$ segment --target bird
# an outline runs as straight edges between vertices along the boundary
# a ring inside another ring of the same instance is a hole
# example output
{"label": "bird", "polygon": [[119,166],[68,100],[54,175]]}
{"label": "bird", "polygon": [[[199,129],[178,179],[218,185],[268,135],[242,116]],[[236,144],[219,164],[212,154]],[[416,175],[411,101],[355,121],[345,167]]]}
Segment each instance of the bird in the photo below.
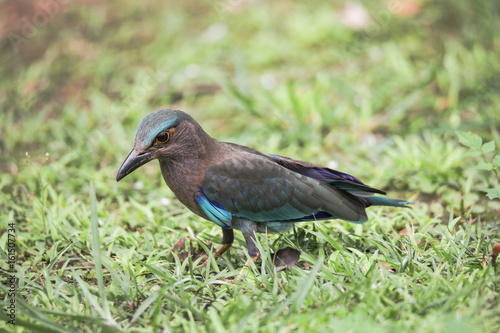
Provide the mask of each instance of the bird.
{"label": "bird", "polygon": [[144,117],[137,127],[132,150],[121,166],[115,179],[119,181],[143,165],[153,160],[158,160],[164,181],[182,204],[195,214],[222,227],[222,242],[213,255],[219,257],[230,248],[234,240],[234,230],[240,230],[246,242],[249,258],[244,267],[256,262],[260,255],[256,242],[256,233],[280,233],[288,231],[298,222],[339,219],[359,224],[367,221],[366,207],[375,206],[409,207],[409,201],[380,197],[387,193],[382,190],[368,186],[352,175],[316,164],[274,154],[264,153],[239,144],[219,141],[211,137],[192,116],[180,110],[160,109]]}

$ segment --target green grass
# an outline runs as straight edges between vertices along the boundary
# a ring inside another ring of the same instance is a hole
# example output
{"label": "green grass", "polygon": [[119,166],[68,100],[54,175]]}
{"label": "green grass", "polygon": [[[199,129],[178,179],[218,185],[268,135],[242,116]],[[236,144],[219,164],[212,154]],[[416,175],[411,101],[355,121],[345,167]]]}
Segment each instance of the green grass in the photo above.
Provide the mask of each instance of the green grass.
{"label": "green grass", "polygon": [[[500,149],[500,37],[500,7],[497,0],[485,0],[475,3],[464,0],[419,1],[422,11],[408,18],[394,14],[383,1],[363,1],[373,25],[356,31],[341,24],[338,18],[343,2],[255,1],[197,1],[141,3],[127,0],[119,3],[79,1],[75,4],[54,6],[48,21],[36,20],[36,11],[16,11],[16,2],[2,3],[0,13],[8,24],[0,43],[0,248],[2,276],[0,303],[3,310],[11,301],[3,278],[7,272],[8,227],[16,224],[16,326],[1,325],[12,332],[227,332],[402,332],[496,332],[500,331],[499,268],[486,264],[494,243],[500,243],[500,201],[494,197],[500,184],[497,156]],[[163,181],[157,164],[152,162],[116,184],[115,175],[132,146],[135,127],[145,115],[161,107],[179,108],[192,114],[212,136],[265,151],[331,166],[354,175],[372,186],[387,190],[390,196],[415,202],[411,209],[369,208],[369,222],[359,226],[340,221],[299,224],[291,233],[259,237],[262,259],[235,285],[224,282],[234,277],[248,257],[243,239],[239,232],[234,247],[217,262],[200,269],[190,257],[183,262],[168,252],[180,237],[193,237],[217,247],[221,239],[221,228],[192,214],[176,200]],[[274,272],[270,253],[288,245],[301,250],[301,261],[290,270]],[[15,46],[13,35],[23,39]],[[9,320],[2,309],[0,319]]]}

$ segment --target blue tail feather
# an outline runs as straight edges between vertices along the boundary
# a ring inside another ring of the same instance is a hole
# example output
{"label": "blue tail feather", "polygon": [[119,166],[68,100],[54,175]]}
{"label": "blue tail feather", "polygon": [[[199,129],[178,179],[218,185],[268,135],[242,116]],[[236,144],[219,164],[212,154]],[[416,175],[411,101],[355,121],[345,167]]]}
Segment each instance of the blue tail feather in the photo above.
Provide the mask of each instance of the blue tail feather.
{"label": "blue tail feather", "polygon": [[376,196],[371,196],[370,198],[373,202],[372,206],[383,206],[404,207],[408,207],[407,205],[412,203],[413,202],[403,201],[405,200],[394,199]]}

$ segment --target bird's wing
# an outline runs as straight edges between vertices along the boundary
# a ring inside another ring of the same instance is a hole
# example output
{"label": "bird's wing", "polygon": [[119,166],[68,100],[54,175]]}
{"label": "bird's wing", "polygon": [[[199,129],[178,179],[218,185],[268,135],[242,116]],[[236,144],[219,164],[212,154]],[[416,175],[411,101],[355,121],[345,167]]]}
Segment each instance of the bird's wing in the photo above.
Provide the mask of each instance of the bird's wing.
{"label": "bird's wing", "polygon": [[356,196],[359,201],[363,202],[365,207],[373,206],[388,206],[408,208],[409,201],[404,200],[387,198],[374,195],[375,194],[381,194],[386,195],[385,191],[372,187],[366,185],[354,176],[335,170],[318,165],[272,154],[264,154],[270,159],[280,165],[288,169],[328,184]]}
{"label": "bird's wing", "polygon": [[325,182],[339,189],[347,191],[356,196],[372,196],[375,194],[386,194],[385,191],[366,185],[354,176],[335,170],[314,164],[300,161],[278,155],[266,154],[269,158],[278,164],[284,166],[284,167],[301,174],[318,180],[322,182]]}
{"label": "bird's wing", "polygon": [[[325,182],[338,188],[347,191],[356,196],[371,196],[375,194],[387,194],[384,191],[379,189],[368,186],[352,175],[311,163],[305,162],[282,156],[263,153],[248,147],[232,143],[225,143],[232,146],[238,150],[264,157],[292,171],[296,172],[305,176],[313,178],[321,182]],[[366,206],[369,206],[368,201]]]}
{"label": "bird's wing", "polygon": [[338,218],[358,223],[366,221],[365,204],[356,197],[327,183],[296,172],[277,163],[266,157],[240,151],[231,158],[207,167],[200,191],[196,194],[196,199],[208,218],[222,227],[230,227],[230,221],[233,216],[258,222],[296,222],[300,221],[330,218]]}

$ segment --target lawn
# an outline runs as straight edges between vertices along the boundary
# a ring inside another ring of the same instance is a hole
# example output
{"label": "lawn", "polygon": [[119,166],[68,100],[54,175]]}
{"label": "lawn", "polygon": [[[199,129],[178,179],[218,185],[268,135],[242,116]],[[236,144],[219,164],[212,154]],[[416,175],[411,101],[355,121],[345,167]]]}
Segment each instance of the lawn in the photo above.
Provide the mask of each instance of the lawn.
{"label": "lawn", "polygon": [[[84,0],[25,0],[0,3],[0,278],[0,331],[27,332],[500,332],[500,269],[489,255],[500,240],[500,4],[497,0],[409,0],[346,2],[342,1],[224,0],[143,2]],[[262,258],[235,284],[230,283],[247,259],[246,244],[238,231],[233,248],[216,261],[212,258],[205,268],[193,257],[183,259],[169,251],[181,237],[194,238],[193,245],[208,253],[221,242],[221,228],[189,212],[164,184],[157,162],[148,164],[118,183],[114,177],[132,147],[135,130],[142,117],[159,108],[181,109],[192,115],[212,137],[252,147],[261,151],[313,162],[349,173],[394,197],[414,202],[410,209],[370,207],[368,223],[357,225],[338,220],[299,224],[288,233],[258,237]],[[293,268],[275,272],[271,253],[288,246],[300,250],[301,259]]]}

